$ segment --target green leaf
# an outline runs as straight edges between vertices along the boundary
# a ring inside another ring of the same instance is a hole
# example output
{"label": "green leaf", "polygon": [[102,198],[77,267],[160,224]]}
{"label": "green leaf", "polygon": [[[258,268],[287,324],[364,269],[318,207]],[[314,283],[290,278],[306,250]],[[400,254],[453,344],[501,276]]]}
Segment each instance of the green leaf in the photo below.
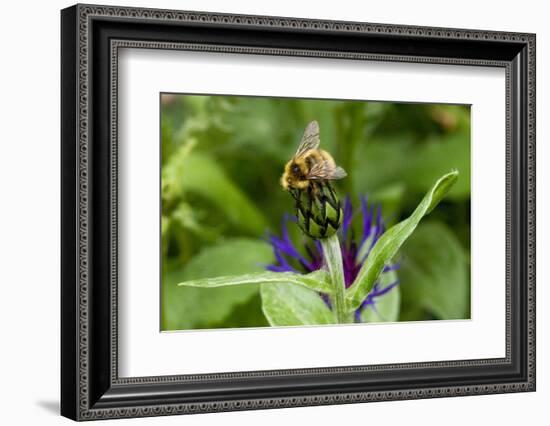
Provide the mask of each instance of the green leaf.
{"label": "green leaf", "polygon": [[332,291],[328,278],[327,272],[323,270],[319,270],[308,274],[300,274],[289,272],[272,272],[268,271],[249,274],[226,276],[180,282],[177,286],[184,286],[208,288],[214,288],[228,286],[252,284],[286,283],[303,286],[319,292],[328,293]]}
{"label": "green leaf", "polygon": [[[393,322],[398,321],[399,317],[401,300],[400,291],[400,284],[392,288],[389,292],[375,299],[375,304],[374,308],[370,305],[366,307],[361,314],[361,322]],[[397,275],[395,271],[380,274],[381,289],[397,281]]]}
{"label": "green leaf", "polygon": [[458,172],[454,171],[442,176],[425,196],[412,214],[408,218],[394,226],[384,233],[374,246],[365,262],[359,272],[352,286],[348,288],[346,296],[349,310],[356,310],[371,290],[375,282],[386,264],[390,262],[402,245],[413,232],[422,218],[437,206],[437,205],[456,181],[458,177]]}
{"label": "green leaf", "polygon": [[464,319],[469,318],[470,304],[470,289],[468,271],[468,259],[454,232],[441,222],[426,222],[418,227],[414,234],[403,246],[403,261],[400,270],[400,285],[403,297],[403,306],[407,306],[406,320],[424,319],[413,316],[414,311],[428,312],[430,316],[440,319]]}
{"label": "green leaf", "polygon": [[255,235],[263,233],[267,227],[267,221],[262,213],[247,196],[229,177],[215,160],[210,156],[194,152],[185,152],[186,147],[182,147],[181,154],[173,156],[170,162],[163,168],[163,185],[168,188],[175,187],[172,191],[179,193],[191,192],[207,200],[224,213],[229,221],[240,228]]}
{"label": "green leaf", "polygon": [[[258,286],[251,286],[247,285],[213,288],[180,287],[176,285],[184,280],[198,279],[223,275],[251,273],[255,271],[262,271],[265,264],[271,263],[273,255],[269,245],[260,241],[248,239],[235,239],[226,241],[215,246],[204,249],[186,264],[181,266],[165,265],[166,270],[163,274],[162,289],[162,330],[174,330],[219,327],[227,317],[246,303],[259,292]],[[258,326],[262,324],[247,323],[240,326]]]}
{"label": "green leaf", "polygon": [[271,284],[263,284],[261,287],[262,307],[264,314],[272,326],[288,326],[309,325],[332,324],[336,323],[333,313],[327,306],[318,293],[305,287],[287,283],[273,283]]}

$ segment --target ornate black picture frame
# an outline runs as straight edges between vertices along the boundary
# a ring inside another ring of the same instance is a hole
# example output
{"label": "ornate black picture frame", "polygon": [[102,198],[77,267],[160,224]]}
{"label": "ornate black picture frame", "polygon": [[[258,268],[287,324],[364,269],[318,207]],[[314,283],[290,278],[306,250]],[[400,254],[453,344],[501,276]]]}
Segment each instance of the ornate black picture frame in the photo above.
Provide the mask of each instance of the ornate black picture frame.
{"label": "ornate black picture frame", "polygon": [[[62,182],[62,267],[61,300],[62,339],[61,414],[75,420],[178,414],[469,395],[535,390],[535,34],[528,34],[284,18],[83,5],[76,5],[61,12],[62,86]],[[248,54],[303,56],[377,61],[416,62],[435,64],[480,65],[506,69],[506,206],[506,354],[505,358],[402,364],[395,364],[178,376],[118,378],[117,355],[117,55],[120,47],[156,49],[180,49]]]}

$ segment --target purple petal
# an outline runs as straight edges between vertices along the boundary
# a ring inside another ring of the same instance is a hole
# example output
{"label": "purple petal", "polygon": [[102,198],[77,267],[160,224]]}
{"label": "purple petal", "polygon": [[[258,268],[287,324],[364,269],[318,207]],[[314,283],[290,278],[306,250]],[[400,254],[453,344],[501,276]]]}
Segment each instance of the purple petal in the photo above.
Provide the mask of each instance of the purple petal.
{"label": "purple petal", "polygon": [[378,229],[381,230],[382,228],[382,220],[381,209],[381,205],[379,204],[378,203],[377,207],[376,224]]}
{"label": "purple petal", "polygon": [[310,267],[307,272],[311,272],[320,269],[323,265],[323,256],[322,252],[317,245],[312,246],[309,244],[305,244],[305,249],[311,260]]}
{"label": "purple petal", "polygon": [[369,211],[368,204],[368,199],[365,195],[365,197],[361,197],[361,207],[363,219],[363,233],[361,243],[363,243],[370,236],[371,228],[371,212]]}
{"label": "purple petal", "polygon": [[361,265],[356,262],[357,252],[357,247],[355,242],[351,240],[349,247],[342,247],[342,255],[344,274],[344,280],[346,288],[350,286],[354,281],[359,271]]}
{"label": "purple petal", "polygon": [[280,265],[286,268],[291,268],[291,270],[295,270],[288,262],[284,256],[287,256],[293,258],[299,262],[305,269],[309,271],[313,270],[310,262],[303,256],[299,252],[294,245],[290,238],[287,225],[292,219],[288,214],[285,214],[282,222],[282,239],[273,234],[268,234],[268,242],[272,245],[273,251]]}
{"label": "purple petal", "polygon": [[350,229],[351,225],[353,210],[352,204],[349,195],[345,198],[344,204],[343,215],[342,228],[343,242],[345,243],[347,240],[348,230]]}
{"label": "purple petal", "polygon": [[319,253],[322,253],[322,246],[319,240],[314,240],[315,245]]}
{"label": "purple petal", "polygon": [[360,258],[360,263],[364,263],[373,247],[385,231],[385,227],[383,221],[381,213],[381,204],[376,204],[376,216],[374,225],[373,220],[375,216],[374,205],[369,210],[365,198],[362,203],[363,217],[363,237],[361,241],[360,250],[365,242],[371,237],[370,244],[365,254],[361,260]]}
{"label": "purple petal", "polygon": [[298,272],[297,270],[290,265],[286,259],[279,251],[275,250],[274,249],[274,253],[277,261],[279,265],[279,267],[284,268],[283,270],[287,271]]}
{"label": "purple petal", "polygon": [[381,237],[385,230],[385,227],[382,219],[381,210],[381,206],[379,203],[377,206],[376,222],[375,229],[375,237],[371,246],[371,249],[373,245],[374,247],[375,242]]}
{"label": "purple petal", "polygon": [[367,299],[371,299],[371,303],[375,301],[372,299],[382,296],[386,294],[399,284],[399,280],[397,280],[392,283],[381,289],[379,289],[371,291],[367,297]]}
{"label": "purple petal", "polygon": [[400,268],[400,264],[399,263],[395,263],[393,264],[384,266],[383,272],[388,272],[397,270]]}
{"label": "purple petal", "polygon": [[332,307],[330,299],[328,295],[322,292],[321,297],[329,309],[332,309]]}
{"label": "purple petal", "polygon": [[297,272],[291,268],[289,270],[289,268],[285,266],[275,265],[266,265],[265,268],[266,270],[274,272]]}
{"label": "purple petal", "polygon": [[399,280],[397,280],[381,289],[379,282],[376,282],[372,290],[366,298],[355,312],[355,318],[356,322],[360,322],[360,317],[363,310],[368,307],[373,308],[376,312],[376,305],[375,307],[376,302],[375,298],[383,296],[393,289],[397,285],[399,284]]}

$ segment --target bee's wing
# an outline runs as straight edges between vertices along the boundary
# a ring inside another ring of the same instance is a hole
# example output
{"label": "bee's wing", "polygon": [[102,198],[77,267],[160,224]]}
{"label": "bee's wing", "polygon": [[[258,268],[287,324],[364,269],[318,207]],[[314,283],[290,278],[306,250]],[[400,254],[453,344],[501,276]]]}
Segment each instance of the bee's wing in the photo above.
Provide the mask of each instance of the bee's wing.
{"label": "bee's wing", "polygon": [[341,179],[347,176],[346,171],[342,168],[338,166],[334,166],[331,162],[327,161],[323,161],[317,163],[312,166],[306,178],[310,180],[332,180]]}
{"label": "bee's wing", "polygon": [[299,157],[304,153],[309,150],[318,148],[320,143],[319,134],[319,125],[317,121],[311,121],[307,126],[302,137],[300,144],[294,157]]}

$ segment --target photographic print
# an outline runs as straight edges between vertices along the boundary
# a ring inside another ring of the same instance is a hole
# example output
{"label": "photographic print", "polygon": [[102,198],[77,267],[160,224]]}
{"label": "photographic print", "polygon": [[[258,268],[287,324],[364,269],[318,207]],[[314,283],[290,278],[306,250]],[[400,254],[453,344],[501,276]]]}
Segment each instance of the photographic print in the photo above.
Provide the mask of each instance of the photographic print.
{"label": "photographic print", "polygon": [[77,4],[61,12],[61,414],[74,420],[85,420],[264,409],[536,391],[535,301],[536,203],[535,196],[536,34],[528,33],[137,8]]}
{"label": "photographic print", "polygon": [[470,319],[470,106],[463,105],[162,93],[160,97],[161,125],[161,331],[282,326],[310,326],[408,321]]}

